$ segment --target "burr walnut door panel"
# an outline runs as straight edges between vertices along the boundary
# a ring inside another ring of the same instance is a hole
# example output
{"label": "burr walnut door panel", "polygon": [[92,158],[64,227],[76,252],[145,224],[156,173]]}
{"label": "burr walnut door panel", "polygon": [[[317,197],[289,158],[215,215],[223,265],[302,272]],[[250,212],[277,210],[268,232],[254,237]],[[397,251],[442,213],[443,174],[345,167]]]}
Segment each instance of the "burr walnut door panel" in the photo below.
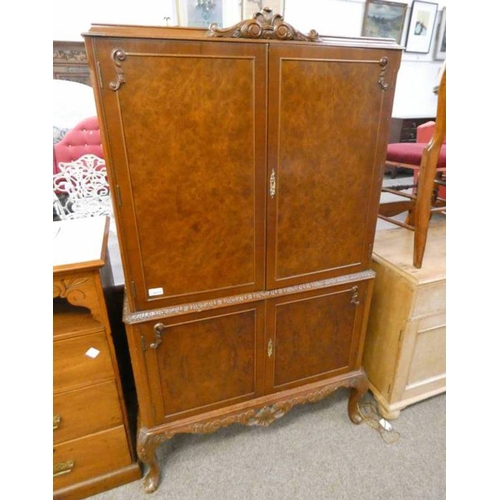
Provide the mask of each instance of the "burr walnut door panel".
{"label": "burr walnut door panel", "polygon": [[[149,382],[156,423],[186,417],[255,398],[263,394],[264,380],[264,350],[263,346],[264,306],[262,301],[243,306],[235,306],[165,319],[160,322],[149,322],[138,326],[142,342],[146,348],[144,355],[145,368]],[[141,392],[145,388],[141,386],[138,390],[140,399],[147,396]],[[149,408],[150,404],[142,407]]]}
{"label": "burr walnut door panel", "polygon": [[127,288],[136,296],[130,305],[133,310],[142,310],[263,289],[264,272],[267,112],[267,47],[249,44],[211,43],[206,41],[128,40],[93,40],[102,84],[99,90],[105,142],[122,244]]}
{"label": "burr walnut door panel", "polygon": [[378,206],[382,167],[384,161],[395,76],[399,63],[399,54],[389,55],[385,64],[387,51],[323,47],[270,46],[269,131],[268,173],[269,180],[267,232],[268,238],[267,288],[275,288],[357,272],[369,267]]}
{"label": "burr walnut door panel", "polygon": [[359,368],[362,349],[365,304],[367,300],[367,281],[322,289],[321,291],[301,293],[270,300],[266,307],[266,333],[267,353],[266,392],[273,392],[286,389],[342,374]]}

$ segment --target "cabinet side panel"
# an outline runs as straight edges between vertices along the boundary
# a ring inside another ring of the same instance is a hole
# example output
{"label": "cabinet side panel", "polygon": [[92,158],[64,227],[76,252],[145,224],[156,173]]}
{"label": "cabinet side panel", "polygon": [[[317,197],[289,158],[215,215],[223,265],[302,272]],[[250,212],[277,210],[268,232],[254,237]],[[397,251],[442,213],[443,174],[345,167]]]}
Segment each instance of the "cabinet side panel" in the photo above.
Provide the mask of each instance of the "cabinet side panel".
{"label": "cabinet side panel", "polygon": [[414,286],[410,280],[390,266],[384,260],[375,259],[372,266],[376,274],[375,282],[367,328],[363,357],[363,366],[370,382],[387,400],[393,398],[399,376],[398,370],[406,370],[407,366],[400,362],[402,348],[407,338],[408,321],[411,316],[415,290]]}

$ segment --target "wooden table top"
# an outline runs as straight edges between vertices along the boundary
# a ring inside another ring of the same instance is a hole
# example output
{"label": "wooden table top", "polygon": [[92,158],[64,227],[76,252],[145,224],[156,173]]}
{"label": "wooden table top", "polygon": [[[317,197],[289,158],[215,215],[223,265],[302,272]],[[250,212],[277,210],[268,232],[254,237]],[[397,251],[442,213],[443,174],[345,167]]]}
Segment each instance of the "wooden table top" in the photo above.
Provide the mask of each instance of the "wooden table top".
{"label": "wooden table top", "polygon": [[53,274],[72,270],[85,269],[96,267],[102,267],[105,263],[108,233],[109,231],[109,217],[104,216],[79,219],[58,221],[53,221]]}
{"label": "wooden table top", "polygon": [[446,279],[446,221],[437,219],[430,224],[422,268],[418,269],[413,266],[413,250],[414,232],[403,228],[399,228],[378,231],[375,237],[373,259],[378,262],[392,267],[399,272],[420,283]]}

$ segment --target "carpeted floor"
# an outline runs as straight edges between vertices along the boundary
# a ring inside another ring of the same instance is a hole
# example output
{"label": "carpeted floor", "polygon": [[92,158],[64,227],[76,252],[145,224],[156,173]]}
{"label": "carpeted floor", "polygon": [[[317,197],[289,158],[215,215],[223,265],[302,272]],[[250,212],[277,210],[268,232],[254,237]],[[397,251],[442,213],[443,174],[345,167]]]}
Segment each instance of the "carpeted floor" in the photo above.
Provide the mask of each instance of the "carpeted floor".
{"label": "carpeted floor", "polygon": [[[151,494],[144,493],[140,480],[91,497],[94,500],[136,500],[140,499],[187,500],[445,500],[446,493],[446,394],[439,395],[406,408],[392,424],[394,431],[390,436],[399,438],[389,445],[376,430],[366,423],[357,426],[351,423],[347,414],[348,391],[342,389],[318,403],[296,407],[269,427],[247,427],[235,425],[207,435],[178,435],[158,448],[162,477],[158,490]],[[371,403],[373,397],[369,393],[363,400]]]}

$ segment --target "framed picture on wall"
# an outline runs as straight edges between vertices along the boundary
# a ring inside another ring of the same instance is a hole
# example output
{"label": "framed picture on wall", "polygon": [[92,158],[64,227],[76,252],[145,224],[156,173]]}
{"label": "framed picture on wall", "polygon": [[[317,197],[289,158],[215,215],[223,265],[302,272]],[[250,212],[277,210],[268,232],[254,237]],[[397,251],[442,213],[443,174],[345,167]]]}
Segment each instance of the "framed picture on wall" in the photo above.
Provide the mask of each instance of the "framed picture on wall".
{"label": "framed picture on wall", "polygon": [[223,4],[222,0],[200,0],[194,1],[182,0],[178,0],[179,20],[179,24],[182,26],[208,28],[211,23],[216,23],[222,26],[223,14],[222,12]]}
{"label": "framed picture on wall", "polygon": [[400,44],[404,25],[407,7],[407,3],[399,3],[380,0],[367,0],[365,7],[361,36],[371,37],[392,38]]}
{"label": "framed picture on wall", "polygon": [[410,20],[408,28],[406,44],[406,52],[429,53],[437,14],[438,4],[429,2],[419,1],[414,1],[412,5]]}
{"label": "framed picture on wall", "polygon": [[437,60],[446,60],[446,9],[444,6],[442,10],[441,18],[437,34],[435,49],[435,54],[434,58]]}
{"label": "framed picture on wall", "polygon": [[274,14],[280,14],[284,17],[284,0],[242,0],[242,19],[251,19],[255,13],[260,12],[264,7],[268,7],[272,9]]}
{"label": "framed picture on wall", "polygon": [[209,28],[212,23],[216,23],[220,27],[229,27],[241,20],[241,4],[233,0],[176,0],[178,13],[179,23],[180,26],[203,28]]}

